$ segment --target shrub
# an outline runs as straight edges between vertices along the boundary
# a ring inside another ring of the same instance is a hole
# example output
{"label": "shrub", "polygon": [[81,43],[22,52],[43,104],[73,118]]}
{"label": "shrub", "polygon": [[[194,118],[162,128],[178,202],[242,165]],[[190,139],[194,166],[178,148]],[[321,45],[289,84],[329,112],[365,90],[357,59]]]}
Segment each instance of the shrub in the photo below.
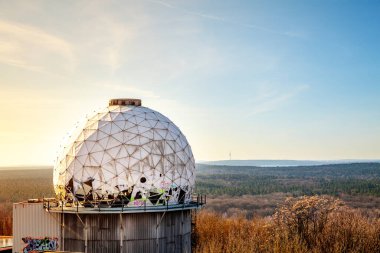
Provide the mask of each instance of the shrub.
{"label": "shrub", "polygon": [[342,252],[380,252],[380,221],[367,218],[356,211],[346,206],[339,200],[330,197],[320,196],[305,197],[287,199],[283,205],[279,207],[274,215],[268,218],[260,218],[249,220],[241,216],[237,217],[225,218],[221,215],[206,211],[201,211],[198,216],[196,229],[197,239],[196,252],[297,252],[313,252],[317,253]]}

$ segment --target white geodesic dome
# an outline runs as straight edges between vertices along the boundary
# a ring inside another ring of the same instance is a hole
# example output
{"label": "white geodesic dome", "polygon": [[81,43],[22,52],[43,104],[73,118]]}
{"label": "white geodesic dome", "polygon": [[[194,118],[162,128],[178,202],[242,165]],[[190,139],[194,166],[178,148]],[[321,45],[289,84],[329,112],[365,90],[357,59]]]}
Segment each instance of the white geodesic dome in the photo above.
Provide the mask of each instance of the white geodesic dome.
{"label": "white geodesic dome", "polygon": [[66,201],[79,201],[83,203],[100,200],[122,201],[130,206],[170,204],[186,203],[190,201],[195,182],[195,163],[191,148],[185,137],[176,125],[167,118],[158,112],[142,106],[128,105],[129,100],[118,100],[120,105],[111,105],[85,120],[84,126],[77,126],[77,133],[72,134],[69,142],[65,147],[54,169],[53,181],[57,198]]}

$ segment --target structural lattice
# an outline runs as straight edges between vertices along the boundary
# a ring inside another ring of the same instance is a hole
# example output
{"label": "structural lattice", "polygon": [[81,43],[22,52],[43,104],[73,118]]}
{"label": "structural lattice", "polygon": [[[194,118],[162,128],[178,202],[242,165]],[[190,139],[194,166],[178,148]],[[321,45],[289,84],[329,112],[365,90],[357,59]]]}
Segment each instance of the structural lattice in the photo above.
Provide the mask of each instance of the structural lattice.
{"label": "structural lattice", "polygon": [[160,113],[146,107],[130,105],[111,105],[86,120],[84,126],[79,126],[61,155],[54,169],[54,185],[57,198],[67,202],[78,201],[85,203],[90,203],[97,200],[105,200],[120,201],[129,206],[175,204],[186,203],[190,201],[195,181],[195,164],[191,148],[185,137],[176,125]]}

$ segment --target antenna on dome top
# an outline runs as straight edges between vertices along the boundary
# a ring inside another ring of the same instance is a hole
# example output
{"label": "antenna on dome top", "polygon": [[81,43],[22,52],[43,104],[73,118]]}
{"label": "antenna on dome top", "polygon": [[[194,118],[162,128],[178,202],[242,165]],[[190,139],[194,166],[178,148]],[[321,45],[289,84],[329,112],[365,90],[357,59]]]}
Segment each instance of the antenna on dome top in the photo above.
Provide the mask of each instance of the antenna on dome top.
{"label": "antenna on dome top", "polygon": [[109,106],[117,106],[117,105],[121,106],[125,106],[129,105],[134,106],[141,106],[141,99],[125,98],[119,98],[117,99],[110,99],[109,102]]}

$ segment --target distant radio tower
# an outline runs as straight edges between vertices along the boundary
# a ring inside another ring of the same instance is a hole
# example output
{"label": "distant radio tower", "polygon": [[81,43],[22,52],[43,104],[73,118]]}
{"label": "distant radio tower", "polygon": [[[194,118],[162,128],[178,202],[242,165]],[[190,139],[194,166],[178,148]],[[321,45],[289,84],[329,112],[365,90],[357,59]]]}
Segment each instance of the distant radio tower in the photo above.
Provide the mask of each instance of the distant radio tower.
{"label": "distant radio tower", "polygon": [[230,151],[229,155],[230,161],[231,159],[231,153]]}

